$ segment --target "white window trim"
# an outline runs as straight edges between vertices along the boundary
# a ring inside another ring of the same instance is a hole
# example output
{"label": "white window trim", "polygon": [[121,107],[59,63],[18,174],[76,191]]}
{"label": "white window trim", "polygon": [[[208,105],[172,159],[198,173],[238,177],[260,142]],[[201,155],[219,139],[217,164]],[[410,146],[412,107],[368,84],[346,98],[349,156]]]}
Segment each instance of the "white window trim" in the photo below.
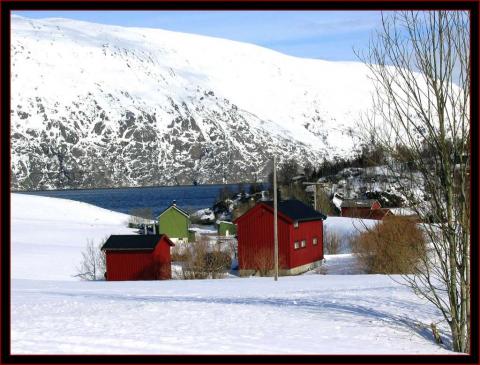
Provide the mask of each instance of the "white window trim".
{"label": "white window trim", "polygon": [[301,241],[301,246],[300,244],[301,248],[305,248],[306,246],[306,240],[304,239],[302,240]]}
{"label": "white window trim", "polygon": [[318,244],[318,240],[317,237],[314,237],[312,240],[313,245],[317,245]]}
{"label": "white window trim", "polygon": [[294,250],[298,250],[300,247],[300,245],[298,241],[295,241],[294,244]]}

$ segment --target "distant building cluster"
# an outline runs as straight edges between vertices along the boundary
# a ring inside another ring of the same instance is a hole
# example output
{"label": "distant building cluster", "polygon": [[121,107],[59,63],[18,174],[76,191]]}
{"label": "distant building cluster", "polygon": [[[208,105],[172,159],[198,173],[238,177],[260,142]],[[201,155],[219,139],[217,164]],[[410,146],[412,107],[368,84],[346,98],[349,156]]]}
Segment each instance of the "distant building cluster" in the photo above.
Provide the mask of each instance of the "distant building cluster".
{"label": "distant building cluster", "polygon": [[[106,256],[106,280],[163,280],[172,278],[171,268],[172,258],[170,249],[176,245],[189,245],[198,238],[191,226],[189,213],[177,206],[175,200],[170,206],[160,213],[155,222],[146,224],[152,226],[138,235],[111,235],[102,248]],[[295,275],[312,269],[319,266],[324,257],[323,244],[323,221],[327,217],[299,200],[282,200],[278,204],[278,218],[279,266],[281,275]],[[234,240],[236,248],[234,256],[238,261],[239,275],[263,275],[273,271],[273,201],[260,201],[233,222],[227,221],[217,221],[216,238],[220,240]]]}

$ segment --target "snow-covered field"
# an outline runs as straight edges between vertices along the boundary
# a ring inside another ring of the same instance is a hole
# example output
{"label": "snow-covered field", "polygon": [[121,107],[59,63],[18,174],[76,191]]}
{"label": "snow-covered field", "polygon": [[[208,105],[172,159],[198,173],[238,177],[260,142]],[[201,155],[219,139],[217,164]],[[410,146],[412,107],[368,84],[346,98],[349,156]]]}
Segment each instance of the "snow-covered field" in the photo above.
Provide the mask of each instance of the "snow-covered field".
{"label": "snow-covered field", "polygon": [[350,254],[328,256],[321,274],[314,273],[293,277],[281,277],[277,283],[271,278],[231,278],[220,280],[117,282],[84,282],[71,278],[88,238],[98,242],[107,234],[131,232],[125,226],[128,217],[83,203],[51,198],[12,194],[12,242],[11,349],[13,354],[84,354],[88,353],[187,354],[373,354],[444,354],[451,353],[433,342],[429,326],[430,322],[440,320],[440,314],[430,305],[420,300],[405,287],[382,275],[361,275]]}
{"label": "snow-covered field", "polygon": [[11,194],[11,230],[12,242],[11,246],[12,258],[12,278],[43,280],[75,280],[76,268],[80,262],[81,254],[89,240],[99,245],[102,240],[112,234],[133,234],[135,230],[127,228],[128,215],[111,211],[85,203],[68,200],[21,194]]}

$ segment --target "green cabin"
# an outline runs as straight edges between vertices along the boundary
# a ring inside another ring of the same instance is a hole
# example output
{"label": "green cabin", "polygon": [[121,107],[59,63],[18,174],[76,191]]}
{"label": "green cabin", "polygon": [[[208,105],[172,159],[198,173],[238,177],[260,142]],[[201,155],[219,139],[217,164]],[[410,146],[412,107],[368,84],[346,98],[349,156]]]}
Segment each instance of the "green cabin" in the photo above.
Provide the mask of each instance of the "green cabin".
{"label": "green cabin", "polygon": [[236,234],[236,226],[234,223],[226,221],[219,221],[218,224],[218,235],[221,236],[235,236]]}
{"label": "green cabin", "polygon": [[160,214],[157,218],[158,220],[158,234],[165,234],[175,243],[179,241],[188,242],[191,235],[189,233],[190,219],[189,214],[177,206],[174,200],[171,205],[162,212]]}

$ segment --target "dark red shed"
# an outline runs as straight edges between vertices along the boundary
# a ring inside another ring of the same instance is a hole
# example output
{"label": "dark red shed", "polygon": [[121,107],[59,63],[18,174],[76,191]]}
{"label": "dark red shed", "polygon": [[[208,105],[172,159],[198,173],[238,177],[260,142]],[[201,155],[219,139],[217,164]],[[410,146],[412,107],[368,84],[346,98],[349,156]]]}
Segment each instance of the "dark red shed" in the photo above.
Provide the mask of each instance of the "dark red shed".
{"label": "dark red shed", "polygon": [[[311,269],[319,265],[324,256],[323,251],[323,221],[326,216],[307,205],[297,200],[285,200],[278,203],[278,234],[279,256],[279,267],[281,275],[288,275],[297,274]],[[238,255],[240,274],[247,275],[267,272],[273,268],[274,257],[273,214],[273,201],[260,202],[260,203],[235,220],[237,227]]]}
{"label": "dark red shed", "polygon": [[107,270],[106,277],[108,281],[131,280],[162,280],[171,278],[171,262],[170,247],[174,245],[166,235],[111,235],[102,248],[106,253],[106,265]]}
{"label": "dark red shed", "polygon": [[[341,206],[341,216],[345,217],[366,218],[371,215],[377,217],[381,215],[380,212],[371,212],[375,210],[381,209],[381,205],[377,200],[373,199],[351,199],[342,201]],[[376,217],[371,219],[377,219]]]}

